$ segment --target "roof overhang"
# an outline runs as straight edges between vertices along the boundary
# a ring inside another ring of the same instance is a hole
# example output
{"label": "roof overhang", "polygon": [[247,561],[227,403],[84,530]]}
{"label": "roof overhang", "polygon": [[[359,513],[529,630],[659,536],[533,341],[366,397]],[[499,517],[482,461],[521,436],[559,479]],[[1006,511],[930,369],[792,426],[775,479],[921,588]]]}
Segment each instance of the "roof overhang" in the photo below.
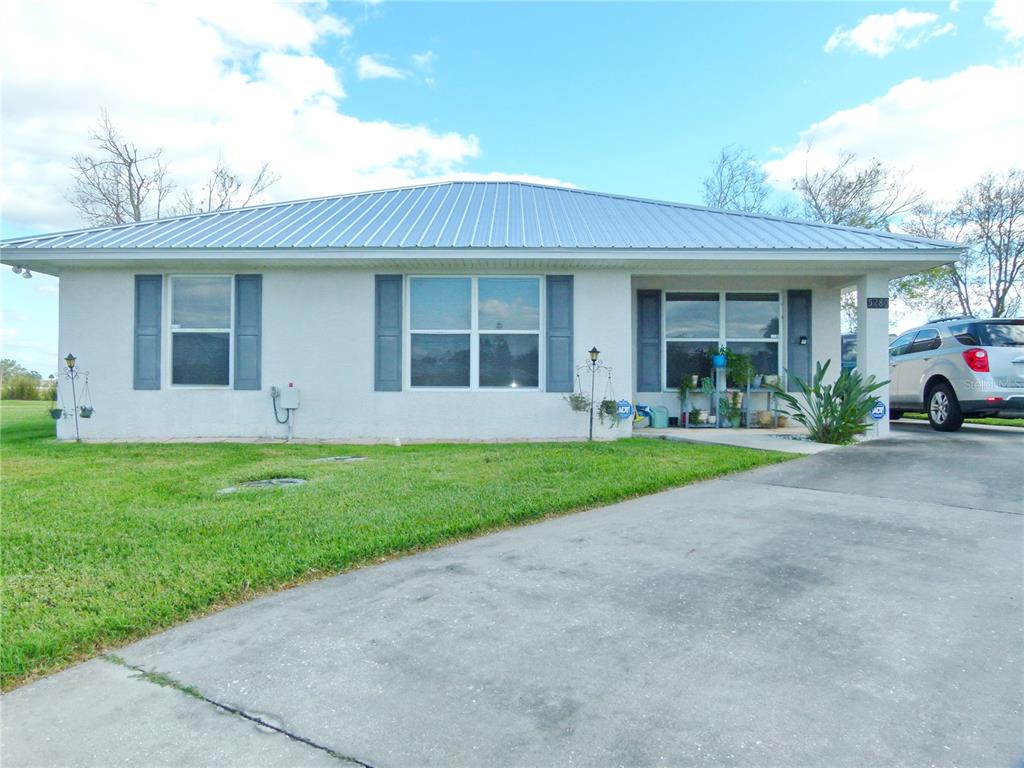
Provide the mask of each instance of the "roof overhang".
{"label": "roof overhang", "polygon": [[66,270],[114,268],[176,270],[200,268],[204,270],[295,267],[300,268],[320,267],[402,269],[577,269],[627,269],[638,273],[751,274],[851,275],[884,268],[894,279],[957,261],[965,251],[960,247],[918,248],[901,249],[754,249],[736,250],[714,249],[659,250],[649,249],[527,249],[513,248],[419,249],[89,249],[0,249],[0,263],[26,267],[35,272],[58,276]]}

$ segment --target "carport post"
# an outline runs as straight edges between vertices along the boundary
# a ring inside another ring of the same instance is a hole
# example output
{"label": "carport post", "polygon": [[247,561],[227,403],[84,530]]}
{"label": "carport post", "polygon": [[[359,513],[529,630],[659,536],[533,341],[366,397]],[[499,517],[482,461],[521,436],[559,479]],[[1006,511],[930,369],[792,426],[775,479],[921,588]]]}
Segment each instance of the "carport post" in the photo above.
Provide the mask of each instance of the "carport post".
{"label": "carport post", "polygon": [[[889,277],[886,271],[873,271],[859,277],[857,284],[858,303],[857,316],[857,367],[863,377],[874,376],[877,381],[886,381],[889,377],[888,352],[888,289]],[[880,438],[889,436],[888,416],[875,422],[865,436],[871,438]],[[888,406],[889,400],[889,389],[888,385],[876,393],[877,398]]]}

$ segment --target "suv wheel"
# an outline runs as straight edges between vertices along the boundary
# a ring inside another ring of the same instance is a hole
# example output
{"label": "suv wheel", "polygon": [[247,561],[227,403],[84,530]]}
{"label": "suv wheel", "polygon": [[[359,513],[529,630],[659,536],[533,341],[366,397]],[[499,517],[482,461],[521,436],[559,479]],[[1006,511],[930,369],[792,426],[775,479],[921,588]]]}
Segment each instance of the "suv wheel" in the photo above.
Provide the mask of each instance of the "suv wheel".
{"label": "suv wheel", "polygon": [[963,423],[963,415],[957,398],[951,387],[945,383],[938,383],[930,391],[927,404],[928,412],[928,419],[932,427],[939,431],[957,431]]}

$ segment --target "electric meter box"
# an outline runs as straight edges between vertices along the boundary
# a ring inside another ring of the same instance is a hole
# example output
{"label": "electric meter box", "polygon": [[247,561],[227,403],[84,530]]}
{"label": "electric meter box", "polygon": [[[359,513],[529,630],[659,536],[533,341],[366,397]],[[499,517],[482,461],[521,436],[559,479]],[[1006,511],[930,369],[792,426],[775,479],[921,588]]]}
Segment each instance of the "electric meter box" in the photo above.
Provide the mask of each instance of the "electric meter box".
{"label": "electric meter box", "polygon": [[299,406],[299,389],[291,386],[280,389],[279,407],[286,409],[297,409]]}

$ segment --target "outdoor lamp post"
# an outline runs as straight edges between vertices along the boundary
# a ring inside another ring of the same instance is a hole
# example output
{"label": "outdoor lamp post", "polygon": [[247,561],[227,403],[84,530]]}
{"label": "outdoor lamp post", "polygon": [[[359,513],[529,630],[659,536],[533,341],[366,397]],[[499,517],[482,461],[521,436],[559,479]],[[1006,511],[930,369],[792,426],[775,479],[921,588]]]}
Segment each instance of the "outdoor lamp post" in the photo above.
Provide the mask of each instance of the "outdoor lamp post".
{"label": "outdoor lamp post", "polygon": [[72,388],[73,404],[76,432],[76,441],[80,442],[79,421],[79,415],[77,403],[77,395],[75,383],[77,372],[75,371],[76,359],[74,355],[69,353],[64,359],[68,369],[66,375]]}
{"label": "outdoor lamp post", "polygon": [[600,352],[595,345],[589,351],[590,360],[591,386],[589,424],[589,441],[593,441],[594,396],[595,394],[595,380],[598,361]]}

